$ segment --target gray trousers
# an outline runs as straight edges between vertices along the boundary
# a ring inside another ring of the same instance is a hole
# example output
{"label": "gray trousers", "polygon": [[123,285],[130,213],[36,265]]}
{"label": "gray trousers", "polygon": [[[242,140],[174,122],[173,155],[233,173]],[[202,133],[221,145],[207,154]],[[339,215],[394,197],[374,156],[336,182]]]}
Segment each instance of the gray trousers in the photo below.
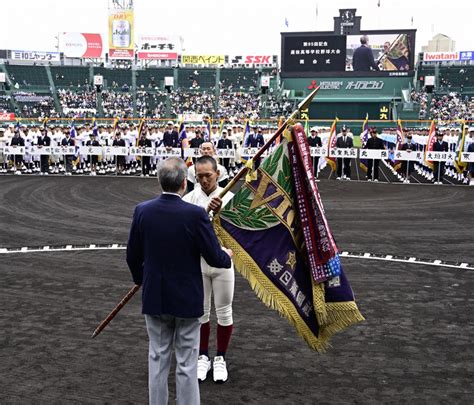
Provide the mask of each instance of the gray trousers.
{"label": "gray trousers", "polygon": [[199,339],[200,325],[198,319],[190,318],[178,318],[168,315],[155,316],[145,315],[146,324],[149,337],[149,405],[168,405],[168,377],[170,368],[173,340],[175,344],[176,368],[176,405],[200,405],[200,398],[197,374],[197,363],[199,350]]}

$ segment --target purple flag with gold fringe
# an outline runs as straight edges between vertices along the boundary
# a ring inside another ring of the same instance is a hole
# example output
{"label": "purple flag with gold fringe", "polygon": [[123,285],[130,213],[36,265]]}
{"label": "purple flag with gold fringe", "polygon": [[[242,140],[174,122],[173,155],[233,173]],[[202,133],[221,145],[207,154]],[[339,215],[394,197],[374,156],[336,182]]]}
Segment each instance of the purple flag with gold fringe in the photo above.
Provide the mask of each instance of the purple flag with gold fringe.
{"label": "purple flag with gold fringe", "polygon": [[262,163],[256,171],[256,179],[244,183],[241,189],[213,220],[216,232],[223,245],[233,250],[235,267],[246,278],[257,295],[268,307],[276,310],[289,321],[312,349],[322,352],[329,346],[329,339],[335,333],[364,319],[357,307],[352,290],[342,268],[336,244],[329,228],[312,170],[310,151],[302,125],[297,124],[290,134],[287,130],[284,139]]}

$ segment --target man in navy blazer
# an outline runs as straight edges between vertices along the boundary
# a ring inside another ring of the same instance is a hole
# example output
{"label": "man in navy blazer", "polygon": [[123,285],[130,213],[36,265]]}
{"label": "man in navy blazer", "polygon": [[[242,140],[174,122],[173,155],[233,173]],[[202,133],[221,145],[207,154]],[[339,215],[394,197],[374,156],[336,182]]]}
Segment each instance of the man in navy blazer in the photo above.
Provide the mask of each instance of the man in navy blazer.
{"label": "man in navy blazer", "polygon": [[352,65],[353,63],[353,71],[369,71],[372,69],[376,71],[380,70],[377,64],[375,63],[372,51],[368,44],[369,40],[367,36],[364,35],[360,38],[361,46],[354,51]]}
{"label": "man in navy blazer", "polygon": [[166,129],[163,135],[163,146],[169,148],[175,148],[178,146],[179,140],[179,135],[177,131],[173,129],[173,121],[168,121]]}
{"label": "man in navy blazer", "polygon": [[142,311],[145,316],[149,338],[149,404],[168,404],[168,378],[173,340],[175,344],[176,366],[176,388],[177,404],[190,405],[200,403],[197,373],[197,364],[199,341],[199,317],[203,315],[203,289],[200,260],[201,256],[213,267],[230,268],[232,251],[220,247],[208,216],[203,208],[181,201],[186,189],[187,167],[183,160],[175,157],[166,159],[160,167],[158,175],[163,191],[162,195],[152,200],[139,204],[135,209],[127,249],[127,260],[134,282],[142,286]]}

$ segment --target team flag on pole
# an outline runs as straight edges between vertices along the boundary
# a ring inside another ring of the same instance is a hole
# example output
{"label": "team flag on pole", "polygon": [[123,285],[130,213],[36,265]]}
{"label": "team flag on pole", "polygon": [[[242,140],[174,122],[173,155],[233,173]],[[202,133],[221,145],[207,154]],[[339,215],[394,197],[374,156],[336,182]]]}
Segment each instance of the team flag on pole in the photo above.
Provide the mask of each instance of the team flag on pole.
{"label": "team flag on pole", "polygon": [[[339,121],[337,117],[336,117],[333,122],[330,129],[330,132],[328,140],[328,151],[336,147],[337,137],[337,122]],[[337,167],[336,163],[336,159],[332,157],[326,157],[326,160],[329,165],[330,166],[332,171],[335,172]]]}
{"label": "team flag on pole", "polygon": [[[247,140],[250,134],[250,125],[249,120],[246,120],[245,128],[244,129],[243,140],[242,145],[245,147],[247,143]],[[241,156],[241,160],[243,163],[248,162],[246,161],[250,158],[247,156]]]}
{"label": "team flag on pole", "polygon": [[427,156],[428,152],[432,152],[433,150],[434,145],[436,142],[436,129],[435,122],[436,121],[432,120],[429,131],[428,138],[425,151],[424,158],[425,165],[431,170],[433,170],[433,165],[432,161],[427,160]]}
{"label": "team flag on pole", "polygon": [[93,124],[92,135],[96,136],[97,138],[98,136],[98,129],[96,120],[94,117]]}
{"label": "team flag on pole", "polygon": [[337,247],[327,221],[313,173],[309,146],[302,126],[298,123],[291,133],[287,132],[281,142],[256,170],[256,179],[245,182],[241,189],[213,220],[216,232],[223,245],[234,250],[233,261],[238,271],[246,278],[258,297],[264,304],[278,312],[294,326],[297,332],[312,349],[323,352],[329,345],[329,340],[332,335],[364,319],[357,307],[352,290],[342,268]]}
{"label": "team flag on pole", "polygon": [[462,131],[458,140],[458,152],[455,160],[454,163],[455,168],[458,173],[462,173],[467,169],[468,163],[461,160],[462,154],[464,152],[465,140],[468,128],[465,122],[463,120]]}
{"label": "team flag on pole", "polygon": [[[401,121],[400,119],[397,120],[396,139],[396,143],[395,150],[399,150],[402,145],[403,145],[405,140],[404,133]],[[395,159],[395,153],[393,153],[391,157],[391,162],[394,169],[394,170],[399,171],[402,165],[399,161]]]}
{"label": "team flag on pole", "polygon": [[[363,123],[362,127],[362,131],[360,135],[360,140],[362,149],[363,147],[364,149],[366,145],[369,137],[369,130],[368,121],[369,123],[368,117],[368,113],[366,113],[366,117]],[[360,165],[359,163],[360,168],[366,172],[367,172],[368,162],[367,164],[367,159],[360,159]]]}

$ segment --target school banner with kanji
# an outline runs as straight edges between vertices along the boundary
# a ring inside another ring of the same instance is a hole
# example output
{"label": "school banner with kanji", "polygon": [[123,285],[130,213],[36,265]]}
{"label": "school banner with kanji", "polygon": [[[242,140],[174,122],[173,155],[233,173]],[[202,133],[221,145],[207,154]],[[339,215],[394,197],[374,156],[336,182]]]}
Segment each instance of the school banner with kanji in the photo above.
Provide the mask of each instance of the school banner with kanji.
{"label": "school banner with kanji", "polygon": [[312,349],[323,352],[329,345],[329,340],[332,335],[364,319],[357,307],[351,287],[343,271],[334,239],[328,225],[311,166],[310,150],[301,126],[300,132],[288,133],[282,143],[270,154],[214,220],[216,232],[223,245],[234,250],[233,260],[238,271],[246,278],[257,295],[267,306],[277,311],[293,325],[299,334]]}

